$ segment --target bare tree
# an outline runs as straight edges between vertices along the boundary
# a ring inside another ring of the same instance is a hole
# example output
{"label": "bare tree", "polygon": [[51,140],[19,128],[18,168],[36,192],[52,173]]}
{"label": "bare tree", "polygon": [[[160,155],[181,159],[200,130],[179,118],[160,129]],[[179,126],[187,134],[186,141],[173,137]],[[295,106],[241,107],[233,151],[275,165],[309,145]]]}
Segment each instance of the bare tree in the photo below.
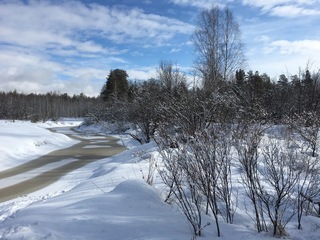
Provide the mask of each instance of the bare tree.
{"label": "bare tree", "polygon": [[219,169],[220,174],[219,175],[219,182],[218,187],[219,197],[224,204],[225,213],[221,214],[225,219],[227,223],[233,223],[234,215],[236,210],[237,204],[237,196],[236,196],[233,188],[232,173],[231,166],[232,168],[232,158],[230,153],[232,145],[233,129],[233,124],[228,124],[223,123],[214,125],[216,132],[215,137],[218,145],[217,152],[217,158]]}
{"label": "bare tree", "polygon": [[[172,148],[168,147],[167,142],[168,138],[159,138],[157,142],[163,161],[163,167],[159,172],[161,177],[163,181],[169,188],[169,195],[173,195],[175,197],[174,200],[176,202],[191,225],[192,227],[194,236],[201,236],[201,226],[202,222],[201,207],[202,199],[199,190],[183,167],[182,168],[183,164],[185,155],[181,155],[180,148]],[[170,137],[164,133],[167,137],[171,138]]]}
{"label": "bare tree", "polygon": [[[298,229],[302,229],[302,225],[301,222],[304,210],[307,215],[308,211],[305,203],[317,203],[316,199],[320,196],[320,168],[319,164],[320,164],[319,158],[315,158],[307,156],[300,154],[299,161],[297,164],[296,169],[300,172],[299,179],[297,186],[297,207],[298,225]],[[319,203],[318,216],[320,216],[320,203]]]}
{"label": "bare tree", "polygon": [[204,88],[210,91],[216,87],[219,81],[224,81],[229,80],[234,75],[236,70],[241,68],[245,61],[243,49],[243,44],[241,38],[241,33],[238,24],[232,12],[228,7],[222,10],[217,7],[212,7],[211,9],[202,11],[198,20],[198,25],[193,36],[193,41],[197,57],[195,64],[197,69],[204,81]]}
{"label": "bare tree", "polygon": [[185,75],[181,72],[177,65],[174,65],[169,61],[162,60],[159,65],[158,70],[157,68],[158,77],[162,90],[167,94],[171,95],[178,86],[182,84],[185,84],[186,80],[186,79]]}
{"label": "bare tree", "polygon": [[[175,149],[168,148],[162,155],[165,161],[166,171],[171,171],[170,176],[164,175],[166,184],[170,187],[172,192],[179,190],[176,184],[176,178],[171,175],[179,173],[183,175],[185,180],[178,184],[184,184],[185,188],[191,193],[197,192],[203,199],[206,214],[211,215],[214,219],[217,235],[221,236],[219,220],[219,214],[228,222],[232,224],[236,206],[232,185],[231,168],[231,156],[230,152],[232,141],[231,142],[232,124],[217,123],[210,125],[203,129],[199,129],[191,135],[186,131],[175,131],[175,133],[168,134],[168,131],[158,131],[161,137],[161,141]],[[167,155],[174,152],[175,162],[168,165],[168,159],[172,159],[172,154]],[[197,202],[195,196],[191,194],[192,202]]]}
{"label": "bare tree", "polygon": [[159,115],[158,108],[160,93],[160,87],[158,82],[154,79],[149,79],[151,80],[146,81],[139,85],[137,85],[137,89],[132,93],[133,97],[131,101],[125,102],[126,106],[124,108],[128,113],[130,122],[135,124],[136,128],[140,131],[141,135],[137,134],[133,137],[141,143],[148,143],[152,138],[154,132],[157,126]]}
{"label": "bare tree", "polygon": [[266,226],[263,213],[261,204],[259,200],[258,189],[260,184],[260,180],[258,172],[258,164],[259,154],[258,149],[265,129],[258,123],[252,123],[249,122],[245,123],[239,123],[235,132],[234,131],[235,147],[237,151],[240,165],[242,183],[246,190],[247,195],[252,203],[254,210],[254,218],[256,226],[258,232],[266,231]]}
{"label": "bare tree", "polygon": [[299,115],[295,115],[293,118],[289,120],[289,123],[291,127],[294,131],[300,135],[302,139],[305,143],[307,147],[306,151],[307,150],[310,149],[311,151],[311,156],[315,158],[317,154],[317,150],[319,142],[320,120],[318,116],[318,113],[314,112],[304,112]]}
{"label": "bare tree", "polygon": [[[261,166],[258,168],[260,177],[258,188],[258,196],[264,206],[264,210],[267,214],[273,226],[273,236],[281,236],[285,235],[285,226],[292,218],[296,213],[296,208],[294,205],[295,201],[293,199],[296,185],[298,181],[300,172],[295,170],[297,155],[291,151],[287,151],[280,146],[279,141],[273,140],[269,140],[263,149],[263,156],[261,160]],[[267,186],[262,184],[262,181],[268,184]]]}
{"label": "bare tree", "polygon": [[184,161],[184,167],[183,167],[197,187],[201,192],[206,199],[207,204],[207,208],[209,207],[214,218],[217,232],[217,236],[221,235],[218,216],[219,212],[218,202],[219,198],[218,187],[220,171],[219,170],[219,163],[217,157],[217,142],[215,138],[214,132],[209,130],[204,130],[200,132],[197,132],[185,145],[184,151],[183,155],[186,156],[186,161]]}

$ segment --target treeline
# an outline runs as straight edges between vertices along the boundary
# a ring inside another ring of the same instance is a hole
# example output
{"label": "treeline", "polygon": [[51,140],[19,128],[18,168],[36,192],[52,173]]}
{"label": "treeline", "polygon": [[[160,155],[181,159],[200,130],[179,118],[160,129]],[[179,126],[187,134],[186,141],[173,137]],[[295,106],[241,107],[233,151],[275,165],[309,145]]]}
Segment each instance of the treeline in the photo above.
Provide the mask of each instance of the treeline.
{"label": "treeline", "polygon": [[148,142],[159,125],[166,122],[179,122],[183,119],[188,127],[191,134],[202,128],[202,124],[209,124],[215,122],[237,122],[247,119],[254,120],[265,123],[284,123],[289,120],[310,112],[314,116],[320,116],[320,84],[320,72],[312,72],[306,70],[296,75],[290,76],[280,75],[278,81],[273,81],[266,73],[262,73],[250,71],[246,73],[242,70],[237,70],[234,78],[228,81],[221,79],[212,79],[215,88],[204,88],[196,81],[190,82],[185,74],[170,62],[162,61],[158,69],[157,77],[143,82],[127,82],[128,76],[124,70],[117,69],[111,71],[106,84],[102,90],[101,97],[104,101],[104,106],[94,113],[97,119],[116,122],[120,125],[130,122],[136,124],[141,131],[140,142]]}
{"label": "treeline", "polygon": [[96,104],[97,98],[88,97],[83,94],[70,96],[66,93],[62,94],[53,92],[45,94],[36,94],[32,93],[28,94],[20,93],[15,91],[11,92],[0,92],[0,119],[22,120],[41,121],[45,121],[51,119],[57,119],[61,117],[85,117],[92,109]]}
{"label": "treeline", "polygon": [[293,116],[297,114],[300,115],[304,112],[320,112],[320,108],[319,104],[320,98],[320,72],[311,72],[308,69],[304,71],[299,70],[299,74],[290,76],[280,75],[278,81],[271,81],[270,77],[266,74],[259,74],[259,72],[254,73],[250,70],[247,74],[242,70],[236,71],[236,80],[234,88],[243,106],[247,106],[248,110],[265,117],[267,119],[273,121],[282,121],[285,116]]}
{"label": "treeline", "polygon": [[[9,92],[0,92],[0,119],[27,120],[25,119],[42,120],[63,117],[85,117],[89,114],[93,114],[104,120],[140,122],[142,118],[147,118],[150,125],[155,126],[157,121],[163,118],[169,119],[164,112],[158,109],[163,107],[165,102],[174,102],[177,107],[191,95],[195,98],[190,107],[196,109],[197,101],[205,98],[207,102],[213,101],[217,94],[224,99],[224,104],[229,103],[228,117],[240,118],[245,116],[250,118],[254,116],[255,119],[266,120],[270,122],[280,123],[288,116],[300,115],[305,112],[311,112],[320,113],[320,72],[301,71],[297,74],[290,76],[280,75],[277,81],[272,80],[266,73],[261,74],[258,72],[238,70],[231,81],[218,81],[213,90],[203,89],[199,83],[187,81],[187,76],[171,63],[162,61],[158,69],[158,77],[142,82],[131,82],[127,81],[128,76],[124,70],[120,70],[124,84],[119,76],[114,78],[110,83],[117,82],[118,86],[116,92],[109,83],[108,90],[104,87],[101,93],[101,97],[88,97],[83,94],[70,96],[65,93],[29,94],[19,93],[15,91]],[[134,113],[128,113],[130,109]],[[225,111],[220,117],[226,114]],[[140,109],[138,111],[132,109]]]}

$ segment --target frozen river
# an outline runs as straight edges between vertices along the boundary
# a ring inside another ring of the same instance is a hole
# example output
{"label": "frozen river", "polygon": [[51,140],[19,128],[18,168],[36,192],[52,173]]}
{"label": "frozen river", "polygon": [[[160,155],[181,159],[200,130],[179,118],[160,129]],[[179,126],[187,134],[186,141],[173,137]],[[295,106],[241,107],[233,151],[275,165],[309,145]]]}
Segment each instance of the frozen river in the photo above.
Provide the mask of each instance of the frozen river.
{"label": "frozen river", "polygon": [[53,128],[52,131],[64,134],[71,138],[78,140],[79,142],[72,146],[67,148],[54,151],[26,163],[4,171],[0,172],[0,202],[2,202],[13,199],[17,197],[22,196],[41,189],[51,184],[70,172],[98,160],[115,155],[125,150],[125,148],[117,143],[118,139],[110,136],[100,135],[83,135],[74,131],[69,128],[63,127],[65,128]]}

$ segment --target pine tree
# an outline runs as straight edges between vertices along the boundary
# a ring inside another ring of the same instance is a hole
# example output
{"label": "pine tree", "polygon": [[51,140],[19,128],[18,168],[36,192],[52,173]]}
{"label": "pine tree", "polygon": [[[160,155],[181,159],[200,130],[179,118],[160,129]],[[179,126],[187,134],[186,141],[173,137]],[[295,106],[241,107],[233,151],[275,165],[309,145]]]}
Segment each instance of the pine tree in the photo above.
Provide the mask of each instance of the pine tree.
{"label": "pine tree", "polygon": [[127,72],[124,70],[118,69],[114,69],[116,70],[111,70],[107,79],[107,81],[101,92],[101,97],[105,100],[111,99],[109,98],[112,97],[116,99],[122,99],[127,97],[129,88],[128,79],[127,81],[128,76]]}

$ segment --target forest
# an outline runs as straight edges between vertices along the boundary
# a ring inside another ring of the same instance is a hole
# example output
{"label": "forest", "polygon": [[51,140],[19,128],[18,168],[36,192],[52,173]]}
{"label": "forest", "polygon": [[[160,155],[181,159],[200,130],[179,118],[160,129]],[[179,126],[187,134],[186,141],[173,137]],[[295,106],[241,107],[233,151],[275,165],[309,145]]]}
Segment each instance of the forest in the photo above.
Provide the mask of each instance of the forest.
{"label": "forest", "polygon": [[[278,80],[273,80],[265,73],[261,74],[257,71],[251,71],[246,72],[242,69],[236,70],[235,74],[230,81],[217,80],[217,86],[212,91],[202,87],[197,81],[189,82],[186,75],[175,65],[168,61],[161,61],[157,70],[159,76],[142,82],[136,82],[128,80],[128,76],[125,70],[117,69],[111,70],[106,83],[102,88],[100,96],[94,97],[88,97],[83,94],[70,96],[66,93],[60,93],[52,92],[44,94],[9,92],[0,92],[0,119],[23,120],[44,121],[64,117],[79,117],[96,116],[99,120],[139,122],[139,117],[129,112],[134,109],[140,109],[140,113],[146,112],[151,125],[156,126],[160,119],[169,119],[163,109],[165,104],[175,103],[177,107],[194,103],[190,109],[197,110],[196,105],[204,101],[208,105],[199,108],[205,107],[208,112],[215,105],[220,105],[214,114],[220,111],[218,118],[223,118],[227,117],[231,119],[250,118],[271,123],[283,123],[288,117],[292,118],[308,113],[319,114],[320,87],[319,83],[320,77],[320,72],[297,69],[298,74],[288,76],[281,74]],[[116,75],[113,81],[109,79],[111,75]],[[122,73],[118,77],[117,72]],[[199,99],[199,103],[193,101]]]}

